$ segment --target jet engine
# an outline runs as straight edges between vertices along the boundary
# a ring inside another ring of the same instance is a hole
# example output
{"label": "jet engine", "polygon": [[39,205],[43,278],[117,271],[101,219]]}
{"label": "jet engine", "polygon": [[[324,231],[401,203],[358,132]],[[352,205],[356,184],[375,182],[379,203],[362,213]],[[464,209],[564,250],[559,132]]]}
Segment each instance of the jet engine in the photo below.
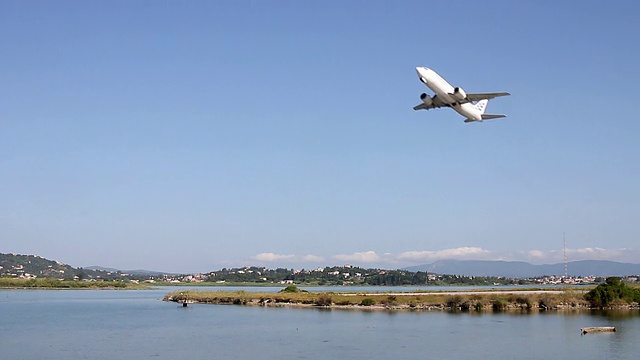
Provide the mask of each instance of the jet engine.
{"label": "jet engine", "polygon": [[420,98],[426,106],[431,106],[433,103],[433,99],[425,93],[422,93],[420,96]]}
{"label": "jet engine", "polygon": [[467,95],[466,94],[463,89],[459,87],[455,87],[454,89],[453,96],[456,100],[460,101],[465,99]]}

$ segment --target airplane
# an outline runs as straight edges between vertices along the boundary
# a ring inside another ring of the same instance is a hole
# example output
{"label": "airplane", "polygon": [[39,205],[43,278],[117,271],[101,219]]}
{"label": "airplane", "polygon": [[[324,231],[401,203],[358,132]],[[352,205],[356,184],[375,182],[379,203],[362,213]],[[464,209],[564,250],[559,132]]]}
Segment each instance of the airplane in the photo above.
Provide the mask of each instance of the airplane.
{"label": "airplane", "polygon": [[420,96],[422,103],[412,108],[415,110],[428,110],[443,107],[450,107],[466,118],[463,122],[481,122],[484,120],[502,118],[506,116],[501,114],[485,114],[487,104],[489,100],[497,97],[511,95],[507,92],[481,93],[467,94],[461,87],[454,87],[433,70],[425,67],[416,67],[416,71],[421,82],[423,83],[436,94],[432,97],[423,92]]}

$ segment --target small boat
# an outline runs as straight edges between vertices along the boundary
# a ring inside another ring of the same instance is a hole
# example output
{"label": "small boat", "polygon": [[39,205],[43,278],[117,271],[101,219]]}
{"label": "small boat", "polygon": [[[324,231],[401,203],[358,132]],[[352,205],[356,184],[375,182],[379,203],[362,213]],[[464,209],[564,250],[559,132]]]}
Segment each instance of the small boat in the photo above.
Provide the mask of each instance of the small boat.
{"label": "small boat", "polygon": [[599,332],[616,332],[616,328],[611,326],[602,326],[600,327],[589,327],[581,328],[580,330],[582,335],[583,334]]}

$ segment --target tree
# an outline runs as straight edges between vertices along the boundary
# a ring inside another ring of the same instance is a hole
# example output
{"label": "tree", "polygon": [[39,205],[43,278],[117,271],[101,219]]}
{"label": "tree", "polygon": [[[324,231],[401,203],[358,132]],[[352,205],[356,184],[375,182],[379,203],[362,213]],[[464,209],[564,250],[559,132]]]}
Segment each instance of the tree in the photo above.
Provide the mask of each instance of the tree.
{"label": "tree", "polygon": [[295,293],[304,292],[308,292],[308,291],[300,289],[295,285],[291,284],[293,285],[289,285],[283,289],[278,292],[283,293]]}
{"label": "tree", "polygon": [[623,302],[627,303],[636,302],[640,302],[640,289],[636,289],[625,285],[620,277],[610,277],[605,280],[605,283],[599,285],[594,289],[585,294],[585,299],[590,302],[592,306],[599,307],[605,307],[617,302]]}

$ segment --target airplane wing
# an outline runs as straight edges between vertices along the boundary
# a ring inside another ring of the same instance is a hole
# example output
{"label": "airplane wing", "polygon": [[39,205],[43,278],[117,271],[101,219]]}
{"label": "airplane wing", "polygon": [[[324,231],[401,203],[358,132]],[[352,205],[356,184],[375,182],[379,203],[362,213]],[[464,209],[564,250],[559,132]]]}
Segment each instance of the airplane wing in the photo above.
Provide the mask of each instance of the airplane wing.
{"label": "airplane wing", "polygon": [[[461,104],[472,102],[474,103],[481,100],[489,100],[498,97],[511,95],[507,92],[495,92],[493,93],[483,93],[465,94],[467,95],[465,99],[458,102]],[[414,110],[427,110],[450,106],[444,103],[435,95],[431,104],[427,105],[424,103],[419,104],[413,107]]]}
{"label": "airplane wing", "polygon": [[413,107],[414,110],[422,110],[420,109],[428,110],[436,108],[436,106],[432,104],[429,106],[423,103],[420,103],[420,104]]}
{"label": "airplane wing", "polygon": [[414,110],[422,110],[420,109],[428,110],[448,106],[448,105],[444,103],[435,95],[432,99],[432,103],[428,105],[424,103],[424,102],[413,107]]}
{"label": "airplane wing", "polygon": [[494,93],[483,93],[467,94],[467,98],[469,102],[474,102],[482,100],[489,100],[498,97],[511,95],[507,92],[496,92]]}

